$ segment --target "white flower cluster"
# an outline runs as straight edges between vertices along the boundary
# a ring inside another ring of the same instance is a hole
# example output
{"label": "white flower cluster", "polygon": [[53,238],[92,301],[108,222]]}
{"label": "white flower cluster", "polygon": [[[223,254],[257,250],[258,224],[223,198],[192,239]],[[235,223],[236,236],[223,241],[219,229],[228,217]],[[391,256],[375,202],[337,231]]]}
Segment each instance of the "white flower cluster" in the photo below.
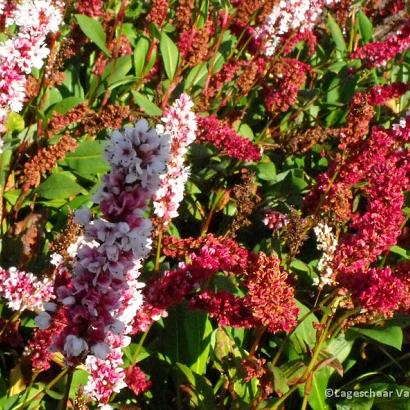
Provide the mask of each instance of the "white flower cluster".
{"label": "white flower cluster", "polygon": [[18,270],[17,268],[13,267],[7,269],[0,268],[0,296],[6,300],[9,308],[16,311],[22,311],[26,309],[33,311],[38,311],[43,309],[43,304],[51,299],[53,291],[53,281],[48,278],[45,278],[41,280],[31,273]]}
{"label": "white flower cluster", "polygon": [[320,273],[320,278],[318,284],[321,288],[325,285],[329,285],[334,284],[332,264],[333,259],[338,243],[336,238],[333,232],[331,227],[324,223],[319,223],[314,229],[317,239],[317,249],[323,251],[321,258],[318,264],[318,269]]}
{"label": "white flower cluster", "polygon": [[[15,5],[6,17],[6,26],[16,25],[18,30],[16,35],[0,44],[0,133],[6,131],[3,124],[10,111],[18,112],[22,109],[25,96],[26,76],[35,68],[40,69],[49,53],[45,40],[49,32],[57,32],[63,18],[62,13],[63,4],[59,1],[52,2],[44,0],[23,0]],[[4,11],[5,1],[0,2],[0,12]]]}
{"label": "white flower cluster", "polygon": [[197,127],[196,115],[192,110],[194,104],[191,99],[187,94],[182,94],[173,104],[162,119],[162,124],[157,125],[157,132],[164,133],[170,135],[171,143],[171,157],[168,163],[167,173],[161,176],[161,184],[154,197],[154,212],[158,217],[162,219],[162,224],[165,229],[171,219],[178,215],[178,208],[183,198],[185,185],[189,175],[189,167],[185,166],[184,163],[189,145],[195,140]]}
{"label": "white flower cluster", "polygon": [[114,131],[111,136],[111,144],[105,149],[105,157],[112,167],[116,168],[120,167],[126,170],[126,177],[125,182],[130,183],[140,182],[143,188],[147,190],[150,194],[154,192],[158,189],[160,175],[164,170],[164,164],[169,160],[169,136],[162,133],[158,133],[155,129],[150,129],[148,122],[145,120],[141,120],[133,127],[125,127],[124,132]]}
{"label": "white flower cluster", "polygon": [[24,29],[24,33],[28,31],[31,35],[37,33],[41,34],[51,32],[57,32],[62,21],[62,17],[61,10],[64,5],[62,1],[36,0],[24,0],[17,4],[16,8],[12,11],[11,15],[7,17],[6,22],[7,26],[14,24]]}
{"label": "white flower cluster", "polygon": [[337,0],[280,0],[274,7],[265,22],[263,26],[256,30],[258,37],[266,38],[265,53],[268,57],[274,55],[275,51],[287,34],[298,30],[302,31],[309,30],[314,26],[321,14],[324,6],[333,4]]}

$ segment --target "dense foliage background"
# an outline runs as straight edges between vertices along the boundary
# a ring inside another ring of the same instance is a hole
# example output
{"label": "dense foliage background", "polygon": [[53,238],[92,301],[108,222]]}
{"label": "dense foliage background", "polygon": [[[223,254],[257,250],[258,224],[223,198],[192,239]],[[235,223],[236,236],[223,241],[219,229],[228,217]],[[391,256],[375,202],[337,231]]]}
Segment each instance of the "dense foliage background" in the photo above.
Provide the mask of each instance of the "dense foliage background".
{"label": "dense foliage background", "polygon": [[73,408],[134,409],[405,409],[410,408],[409,350],[410,269],[409,234],[409,114],[410,24],[408,4],[404,1],[226,0],[76,0],[0,0],[0,186],[2,197],[0,208],[0,410]]}

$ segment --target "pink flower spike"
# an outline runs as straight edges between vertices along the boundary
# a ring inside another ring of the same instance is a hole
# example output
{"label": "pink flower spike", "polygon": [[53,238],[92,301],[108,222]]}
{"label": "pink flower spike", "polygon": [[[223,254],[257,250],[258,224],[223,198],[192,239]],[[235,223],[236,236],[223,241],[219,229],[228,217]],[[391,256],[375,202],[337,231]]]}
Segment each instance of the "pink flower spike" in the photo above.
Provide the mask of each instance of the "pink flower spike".
{"label": "pink flower spike", "polygon": [[170,160],[168,161],[167,173],[162,175],[160,186],[154,197],[154,212],[161,220],[163,226],[165,229],[173,217],[178,216],[178,207],[183,198],[184,192],[184,187],[189,175],[189,168],[184,163],[188,147],[195,139],[195,135],[197,128],[197,124],[196,117],[192,110],[193,103],[190,97],[186,94],[182,94],[173,104],[162,119],[162,124],[157,126],[157,130],[162,133],[169,135],[171,140]]}

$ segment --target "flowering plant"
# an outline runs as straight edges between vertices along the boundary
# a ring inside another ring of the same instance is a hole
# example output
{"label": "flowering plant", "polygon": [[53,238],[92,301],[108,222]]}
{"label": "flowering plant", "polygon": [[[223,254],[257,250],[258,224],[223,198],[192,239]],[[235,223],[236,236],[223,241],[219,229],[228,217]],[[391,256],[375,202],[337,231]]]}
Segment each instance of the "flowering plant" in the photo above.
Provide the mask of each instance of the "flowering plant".
{"label": "flowering plant", "polygon": [[0,409],[186,409],[254,409],[407,408],[410,391],[403,361],[407,358],[410,296],[409,228],[410,148],[409,74],[410,16],[405,1],[286,0],[106,0],[0,0]]}

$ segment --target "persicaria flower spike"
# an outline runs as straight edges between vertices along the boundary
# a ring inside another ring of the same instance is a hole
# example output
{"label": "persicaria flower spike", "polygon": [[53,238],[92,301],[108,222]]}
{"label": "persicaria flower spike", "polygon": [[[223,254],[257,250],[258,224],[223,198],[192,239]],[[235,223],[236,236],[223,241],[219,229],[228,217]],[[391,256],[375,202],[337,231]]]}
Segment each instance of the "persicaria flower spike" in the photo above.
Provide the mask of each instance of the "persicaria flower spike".
{"label": "persicaria flower spike", "polygon": [[[150,251],[151,222],[144,215],[149,201],[157,190],[160,182],[160,174],[164,172],[169,154],[169,139],[167,135],[158,134],[155,129],[150,129],[147,121],[141,120],[133,127],[126,127],[122,132],[114,131],[110,137],[110,142],[106,149],[106,157],[112,168],[110,173],[105,176],[101,189],[94,197],[94,202],[99,203],[103,216],[92,220],[90,213],[81,211],[77,213],[77,220],[84,224],[84,239],[79,245],[71,279],[66,284],[56,287],[57,302],[66,309],[67,323],[64,329],[54,340],[53,349],[63,353],[68,364],[75,364],[92,355],[86,362],[94,375],[96,359],[106,361],[110,354],[115,356],[119,345],[126,343],[126,335],[130,329],[129,324],[142,303],[141,289],[144,285],[138,281],[140,262]],[[97,400],[103,400],[106,396],[101,391],[101,387],[90,380],[88,390]],[[118,383],[104,385],[108,391],[112,391]]]}
{"label": "persicaria flower spike", "polygon": [[273,231],[276,231],[282,228],[287,225],[289,221],[288,217],[284,214],[280,212],[276,211],[272,209],[266,209],[264,213],[264,218],[262,221],[267,227]]}
{"label": "persicaria flower spike", "polygon": [[99,358],[95,355],[91,355],[87,357],[85,365],[90,376],[86,385],[84,391],[96,399],[101,403],[107,403],[109,400],[112,393],[119,393],[122,388],[126,387],[125,378],[126,376],[123,367],[122,348],[129,344],[129,338],[122,337],[113,335],[109,335],[108,339],[111,350],[106,354],[104,358]]}
{"label": "persicaria flower spike", "polygon": [[17,311],[21,311],[27,309],[33,311],[43,310],[43,304],[51,299],[53,295],[53,283],[51,279],[45,278],[41,280],[31,273],[18,270],[17,268],[13,267],[7,269],[0,268],[0,297],[4,298],[7,302],[7,306],[11,309]]}
{"label": "persicaria flower spike", "polygon": [[281,0],[273,8],[271,12],[266,19],[265,23],[257,29],[257,34],[259,38],[265,39],[265,54],[272,57],[277,49],[290,34],[297,31],[302,32],[311,30],[322,13],[324,6],[334,4],[336,0],[299,0],[289,1]]}
{"label": "persicaria flower spike", "polygon": [[61,2],[57,1],[52,2],[44,0],[23,0],[7,13],[5,23],[7,27],[14,24],[19,28],[16,35],[0,44],[0,133],[5,132],[4,121],[10,111],[18,112],[22,109],[25,96],[26,76],[35,68],[40,69],[49,52],[45,42],[47,35],[51,32],[57,32],[63,19]]}
{"label": "persicaria flower spike", "polygon": [[261,152],[259,148],[248,139],[239,135],[228,125],[221,122],[217,117],[212,115],[208,117],[197,117],[198,125],[198,141],[211,143],[231,157],[237,159],[247,161],[258,161],[261,157]]}
{"label": "persicaria flower spike", "polygon": [[294,298],[294,289],[289,282],[288,274],[281,270],[279,265],[280,261],[276,256],[268,256],[261,252],[258,257],[247,279],[246,284],[248,292],[244,300],[245,305],[249,308],[255,320],[267,327],[268,331],[274,333],[283,331],[289,332],[296,326],[298,313],[299,311]]}
{"label": "persicaria flower spike", "polygon": [[383,41],[378,41],[367,44],[351,53],[349,57],[356,59],[361,59],[367,68],[372,68],[382,66],[394,58],[400,53],[407,49],[410,45],[410,19],[408,19],[396,32]]}
{"label": "persicaria flower spike", "polygon": [[154,212],[161,220],[162,225],[165,229],[172,218],[178,216],[178,207],[183,198],[184,191],[184,187],[189,175],[189,168],[183,164],[184,162],[188,147],[195,139],[195,135],[197,128],[196,117],[192,110],[193,103],[190,97],[186,94],[182,94],[173,104],[162,119],[162,124],[157,125],[157,130],[170,136],[171,147],[170,150],[170,159],[168,163],[167,172],[161,176],[161,182],[159,190],[156,193],[154,199]]}
{"label": "persicaria flower spike", "polygon": [[325,285],[334,283],[334,280],[332,278],[333,274],[332,263],[334,254],[338,243],[336,237],[333,232],[332,228],[326,224],[321,222],[314,229],[317,239],[317,249],[323,251],[323,253],[319,261],[318,266],[318,270],[320,274],[320,278],[318,283],[320,288]]}

